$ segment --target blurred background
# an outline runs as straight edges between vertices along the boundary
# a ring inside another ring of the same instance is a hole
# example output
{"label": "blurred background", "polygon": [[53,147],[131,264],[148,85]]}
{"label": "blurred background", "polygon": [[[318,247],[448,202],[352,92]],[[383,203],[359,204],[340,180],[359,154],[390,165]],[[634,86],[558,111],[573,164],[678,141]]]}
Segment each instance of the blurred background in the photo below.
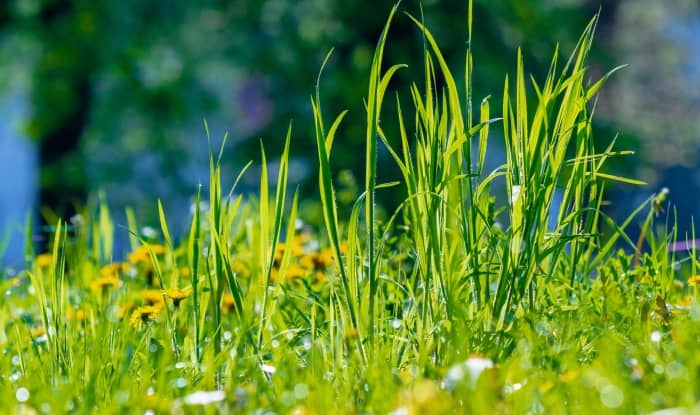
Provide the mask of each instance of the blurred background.
{"label": "blurred background", "polygon": [[[321,62],[331,47],[336,48],[321,82],[323,108],[328,119],[345,109],[351,110],[340,130],[333,161],[340,185],[340,204],[349,204],[363,181],[363,105],[372,51],[393,2],[382,0],[371,2],[328,0],[1,0],[0,5],[0,246],[5,264],[22,261],[23,225],[30,216],[49,224],[57,217],[69,218],[101,190],[121,224],[125,205],[134,207],[139,223],[157,225],[155,197],[162,198],[175,235],[185,231],[196,186],[207,181],[209,145],[202,122],[206,117],[211,131],[211,146],[217,149],[225,132],[230,136],[224,151],[224,176],[229,186],[247,160],[258,161],[261,140],[270,158],[279,153],[290,119],[294,123],[291,180],[307,196],[315,196],[315,153],[309,100]],[[630,64],[606,85],[597,104],[595,139],[602,148],[619,132],[618,149],[636,150],[636,156],[612,160],[611,172],[648,181],[648,187],[619,186],[608,189],[609,213],[619,219],[664,185],[670,189],[670,200],[677,206],[679,229],[684,233],[699,210],[700,174],[698,154],[700,142],[700,1],[602,0],[474,0],[475,102],[492,93],[492,113],[499,114],[503,77],[514,69],[517,46],[523,47],[527,70],[542,81],[557,43],[566,57],[589,20],[601,8],[601,17],[589,75],[598,77],[619,64]],[[466,1],[422,0],[423,14],[459,80],[466,46]],[[392,25],[385,62],[410,64],[392,83],[405,111],[412,107],[405,87],[422,76],[421,35],[401,13]],[[497,126],[489,144],[494,167],[503,162]],[[397,177],[388,154],[380,154],[381,180]],[[393,100],[387,100],[382,124],[391,136],[395,116]],[[258,184],[255,164],[240,189],[252,192]],[[419,2],[405,0],[400,9],[420,16]],[[385,203],[390,207],[399,195],[384,192]],[[312,222],[316,212],[312,202],[304,210]],[[40,242],[41,228],[34,230]]]}

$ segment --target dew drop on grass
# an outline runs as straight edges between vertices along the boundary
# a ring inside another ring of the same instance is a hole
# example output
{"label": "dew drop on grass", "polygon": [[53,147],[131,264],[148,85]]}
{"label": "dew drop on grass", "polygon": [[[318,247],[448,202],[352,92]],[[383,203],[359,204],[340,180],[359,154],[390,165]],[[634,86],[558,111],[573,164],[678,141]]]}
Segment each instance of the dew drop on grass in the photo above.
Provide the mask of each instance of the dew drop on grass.
{"label": "dew drop on grass", "polygon": [[660,342],[662,338],[662,334],[658,331],[653,331],[655,332],[652,332],[650,337],[652,342],[656,343]]}
{"label": "dew drop on grass", "polygon": [[401,321],[397,319],[393,319],[391,322],[391,326],[395,329],[397,329],[397,330],[401,328]]}
{"label": "dew drop on grass", "polygon": [[9,379],[11,382],[15,382],[19,380],[21,376],[21,374],[19,371],[15,371],[10,375]]}
{"label": "dew drop on grass", "polygon": [[150,343],[149,350],[152,354],[153,353],[157,352],[158,348],[157,344],[153,343],[151,345]]}
{"label": "dew drop on grass", "polygon": [[14,355],[11,360],[12,364],[13,365],[17,366],[20,365],[21,361],[20,356],[16,355]]}
{"label": "dew drop on grass", "polygon": [[185,378],[179,377],[181,378],[177,378],[174,383],[176,388],[184,388],[187,384],[187,382]]}
{"label": "dew drop on grass", "polygon": [[225,341],[230,341],[232,338],[232,333],[228,330],[223,333],[223,337]]}
{"label": "dew drop on grass", "polygon": [[27,401],[29,398],[30,394],[28,389],[24,387],[21,387],[16,390],[15,398],[16,396],[17,401],[22,403]]}
{"label": "dew drop on grass", "polygon": [[272,348],[278,348],[280,346],[280,342],[277,340],[272,340],[271,343]]}
{"label": "dew drop on grass", "polygon": [[613,385],[607,385],[600,389],[600,399],[603,405],[611,409],[619,408],[622,404],[624,400],[624,395],[623,391],[619,388]]}
{"label": "dew drop on grass", "polygon": [[312,348],[312,344],[310,338],[310,336],[305,336],[302,343],[302,347],[306,350],[310,350]]}

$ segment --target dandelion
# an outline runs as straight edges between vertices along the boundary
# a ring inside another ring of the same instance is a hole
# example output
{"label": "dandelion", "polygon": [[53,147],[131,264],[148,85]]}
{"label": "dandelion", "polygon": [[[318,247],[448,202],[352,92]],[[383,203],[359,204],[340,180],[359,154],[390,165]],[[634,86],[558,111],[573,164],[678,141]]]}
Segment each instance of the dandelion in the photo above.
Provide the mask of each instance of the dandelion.
{"label": "dandelion", "polygon": [[188,267],[181,267],[179,271],[180,273],[180,277],[183,278],[187,278],[191,277],[192,274],[190,268]]}
{"label": "dandelion", "polygon": [[186,289],[184,290],[176,288],[170,288],[172,289],[167,289],[162,292],[164,296],[169,298],[173,301],[173,305],[178,308],[180,304],[191,292],[191,288]]}
{"label": "dandelion", "polygon": [[295,264],[292,264],[287,268],[286,273],[286,277],[290,279],[302,278],[308,274],[308,271],[301,267]]}
{"label": "dandelion", "polygon": [[30,331],[32,338],[36,340],[37,339],[42,336],[46,335],[46,330],[44,326],[41,326],[34,328]]}
{"label": "dandelion", "polygon": [[333,258],[332,251],[328,249],[324,250],[325,251],[311,253],[300,258],[299,263],[304,267],[310,270],[324,270],[333,263]]}
{"label": "dandelion", "polygon": [[76,310],[73,308],[68,308],[67,312],[66,312],[68,321],[69,320],[75,320],[80,323],[84,321],[86,317],[85,311],[81,309]]}
{"label": "dandelion", "polygon": [[52,263],[53,259],[53,255],[50,253],[42,253],[42,254],[36,256],[36,264],[41,268],[48,268]]}
{"label": "dandelion", "polygon": [[310,232],[306,231],[302,231],[304,232],[299,233],[294,236],[295,245],[301,246],[306,244],[310,242],[312,240],[312,236]]}
{"label": "dandelion", "polygon": [[100,275],[103,277],[114,277],[118,276],[123,272],[127,272],[130,268],[130,264],[116,262],[118,263],[113,263],[104,265],[100,270]]}
{"label": "dandelion", "polygon": [[113,276],[102,276],[92,281],[90,284],[91,289],[95,292],[100,294],[105,292],[108,288],[112,288],[121,285],[121,281],[117,277]]}
{"label": "dandelion", "polygon": [[154,289],[146,289],[140,291],[139,295],[146,305],[152,305],[150,306],[158,305],[162,305],[164,302],[163,295],[163,291]]}
{"label": "dandelion", "polygon": [[225,294],[222,299],[222,309],[225,314],[232,314],[235,309],[235,301],[232,295],[230,294]]}
{"label": "dandelion", "polygon": [[123,306],[119,307],[117,311],[117,317],[121,319],[130,312],[134,310],[136,308],[136,304],[132,302],[131,302]]}
{"label": "dandelion", "polygon": [[300,246],[296,244],[292,244],[290,248],[290,246],[280,241],[276,248],[275,255],[275,263],[279,265],[281,262],[285,252],[288,249],[291,249],[291,255],[294,257],[300,257],[304,252]]}
{"label": "dandelion", "polygon": [[687,284],[690,286],[695,286],[699,284],[700,284],[700,275],[695,275],[688,279]]}
{"label": "dandelion", "polygon": [[238,275],[241,276],[246,276],[250,275],[250,273],[248,267],[245,262],[244,262],[240,260],[234,260],[232,264],[231,265],[232,270]]}
{"label": "dandelion", "polygon": [[137,329],[142,328],[146,324],[156,319],[161,312],[162,308],[158,306],[142,306],[135,309],[132,313],[129,322],[131,326]]}
{"label": "dandelion", "polygon": [[148,244],[139,246],[138,248],[128,255],[129,261],[133,264],[146,263],[150,263],[150,256],[151,251],[155,255],[161,255],[166,253],[168,249],[164,246],[159,244],[154,244],[152,245]]}

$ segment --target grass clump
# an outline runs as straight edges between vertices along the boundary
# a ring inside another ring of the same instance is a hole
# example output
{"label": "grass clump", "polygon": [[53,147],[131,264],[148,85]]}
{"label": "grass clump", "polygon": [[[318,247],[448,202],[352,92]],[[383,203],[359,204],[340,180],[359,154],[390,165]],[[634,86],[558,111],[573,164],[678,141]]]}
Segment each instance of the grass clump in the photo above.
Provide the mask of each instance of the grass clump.
{"label": "grass clump", "polygon": [[[51,251],[37,255],[28,247],[26,269],[1,281],[5,299],[0,304],[0,410],[24,413],[96,412],[349,414],[354,413],[638,413],[680,407],[696,410],[700,360],[694,350],[699,335],[695,249],[681,260],[667,249],[676,236],[657,233],[654,223],[665,192],[651,198],[622,224],[614,224],[600,209],[605,181],[638,182],[604,173],[606,159],[627,153],[614,150],[614,142],[601,152],[593,147],[591,121],[596,94],[609,74],[591,83],[586,75],[586,58],[592,43],[596,18],[585,30],[569,59],[561,66],[556,52],[543,84],[527,78],[520,54],[514,76],[504,81],[502,116],[492,119],[489,97],[472,106],[471,73],[478,63],[467,48],[464,89],[460,89],[428,28],[409,15],[424,38],[424,80],[411,86],[412,112],[397,99],[398,137],[386,135],[379,120],[391,78],[403,65],[383,69],[383,54],[395,7],[380,37],[371,66],[366,105],[366,187],[345,219],[336,204],[331,155],[345,112],[327,125],[321,109],[320,78],[312,102],[319,169],[319,187],[325,233],[303,224],[297,193],[289,197],[287,186],[292,129],[288,131],[273,194],[264,149],[258,197],[247,199],[221,187],[220,155],[211,155],[208,191],[198,189],[189,233],[179,240],[170,235],[165,211],[159,201],[160,236],[141,236],[135,216],[127,211],[132,252],[123,263],[114,259],[112,244],[115,228],[104,201],[69,232],[63,221],[56,224]],[[406,198],[384,223],[377,220],[375,192],[395,184],[404,187]],[[502,126],[508,163],[492,172],[484,170],[488,144],[497,126]],[[377,183],[377,146],[384,145],[402,174],[398,183]],[[624,232],[646,208],[649,212],[636,245]],[[496,207],[493,186],[503,180],[509,201]],[[471,46],[471,6],[467,30]]]}

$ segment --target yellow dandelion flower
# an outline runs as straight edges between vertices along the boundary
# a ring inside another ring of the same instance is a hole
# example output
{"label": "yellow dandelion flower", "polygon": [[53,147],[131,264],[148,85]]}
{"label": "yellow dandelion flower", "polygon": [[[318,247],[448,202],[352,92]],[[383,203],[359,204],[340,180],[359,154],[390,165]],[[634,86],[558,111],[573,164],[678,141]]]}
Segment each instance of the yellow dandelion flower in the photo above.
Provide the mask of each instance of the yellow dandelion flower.
{"label": "yellow dandelion flower", "polygon": [[148,305],[162,305],[164,301],[163,297],[163,293],[161,290],[151,289],[145,289],[140,291],[139,295],[144,302]]}
{"label": "yellow dandelion flower", "polygon": [[157,306],[141,306],[134,310],[131,315],[129,322],[131,326],[137,329],[142,328],[146,324],[156,319],[161,312],[162,308]]}
{"label": "yellow dandelion flower", "polygon": [[291,247],[285,243],[281,242],[276,246],[275,257],[275,263],[279,264],[282,260],[283,256],[287,249],[291,249],[291,253],[292,257],[300,257],[304,252],[302,248],[296,244],[292,244]]}
{"label": "yellow dandelion flower", "polygon": [[291,279],[302,278],[308,275],[308,271],[300,266],[295,264],[292,264],[287,268],[286,273],[286,278]]}
{"label": "yellow dandelion flower", "polygon": [[124,264],[118,262],[104,265],[100,270],[100,275],[103,277],[114,277],[119,276],[120,273],[124,271]]}
{"label": "yellow dandelion flower", "polygon": [[53,259],[53,255],[50,253],[43,253],[41,254],[36,256],[36,264],[41,268],[48,268],[52,263]]}
{"label": "yellow dandelion flower", "polygon": [[316,252],[306,255],[299,259],[299,263],[304,267],[311,270],[324,270],[333,263],[333,257],[332,252],[329,248],[321,252]]}
{"label": "yellow dandelion flower", "polygon": [[230,314],[234,312],[236,307],[235,305],[235,301],[232,295],[230,294],[225,294],[222,299],[222,310],[223,310],[225,314]]}
{"label": "yellow dandelion flower", "polygon": [[172,289],[167,289],[163,291],[164,295],[169,298],[173,301],[173,305],[177,308],[180,304],[191,292],[191,288],[183,290],[178,288],[170,288]]}
{"label": "yellow dandelion flower", "polygon": [[35,339],[36,339],[46,334],[46,330],[44,326],[38,326],[40,327],[33,328],[30,332],[32,338]]}
{"label": "yellow dandelion flower", "polygon": [[314,274],[313,284],[318,285],[324,284],[328,281],[328,277],[326,273],[322,271],[316,271]]}
{"label": "yellow dandelion flower", "polygon": [[167,252],[167,248],[165,246],[157,244],[140,245],[138,248],[128,255],[129,261],[133,264],[146,263],[150,263],[150,252],[152,251],[154,255],[161,255]]}
{"label": "yellow dandelion flower", "polygon": [[231,265],[232,270],[238,275],[241,276],[249,276],[250,272],[246,263],[240,260],[234,260],[232,264]]}
{"label": "yellow dandelion flower", "polygon": [[[290,264],[286,269],[286,271],[284,275],[284,279],[291,280],[305,277],[310,274],[308,270],[296,264]],[[280,271],[276,268],[271,269],[271,282],[279,281],[280,277]]]}
{"label": "yellow dandelion flower", "polygon": [[693,276],[687,280],[687,284],[690,286],[695,286],[700,284],[700,275],[697,275]]}
{"label": "yellow dandelion flower", "polygon": [[309,232],[303,231],[303,232],[296,234],[294,237],[295,244],[300,246],[305,244],[311,241],[312,237],[311,233]]}
{"label": "yellow dandelion flower", "polygon": [[127,314],[132,311],[136,308],[136,304],[132,302],[131,302],[123,306],[119,307],[117,311],[117,317],[121,319]]}
{"label": "yellow dandelion flower", "polygon": [[102,293],[109,288],[117,287],[117,286],[121,285],[121,281],[117,277],[113,276],[103,276],[93,280],[90,284],[90,286],[93,291],[98,293]]}
{"label": "yellow dandelion flower", "polygon": [[76,321],[81,322],[82,322],[85,320],[86,316],[85,312],[81,309],[80,309],[76,311],[75,316]]}
{"label": "yellow dandelion flower", "polygon": [[192,273],[189,267],[181,267],[179,271],[180,273],[181,278],[187,278],[191,277]]}
{"label": "yellow dandelion flower", "polygon": [[68,308],[66,312],[67,316],[67,319],[70,321],[74,320],[80,323],[84,321],[86,317],[86,316],[85,312],[81,309],[76,310],[72,308]]}

